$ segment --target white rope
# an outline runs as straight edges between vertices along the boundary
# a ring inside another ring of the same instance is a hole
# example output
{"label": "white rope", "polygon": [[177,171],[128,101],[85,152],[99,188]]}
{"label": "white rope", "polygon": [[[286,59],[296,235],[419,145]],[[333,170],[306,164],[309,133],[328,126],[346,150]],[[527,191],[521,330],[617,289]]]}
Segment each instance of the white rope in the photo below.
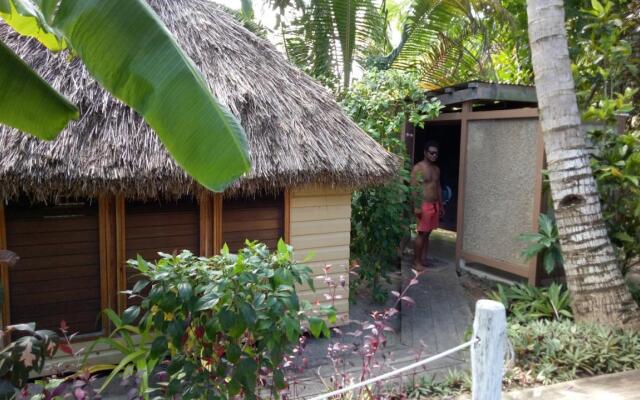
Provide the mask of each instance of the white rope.
{"label": "white rope", "polygon": [[393,376],[401,374],[407,371],[445,357],[451,354],[471,346],[479,341],[478,337],[474,339],[441,353],[428,358],[403,367],[373,378],[360,382],[351,385],[341,389],[311,398],[310,400],[322,400],[345,393],[350,391]]}

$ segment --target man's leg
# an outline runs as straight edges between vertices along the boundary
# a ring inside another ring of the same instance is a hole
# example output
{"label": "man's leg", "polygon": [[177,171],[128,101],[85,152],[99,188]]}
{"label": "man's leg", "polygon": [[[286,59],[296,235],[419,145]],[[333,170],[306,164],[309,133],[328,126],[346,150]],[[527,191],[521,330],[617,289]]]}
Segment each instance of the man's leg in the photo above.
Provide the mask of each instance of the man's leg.
{"label": "man's leg", "polygon": [[413,268],[417,270],[417,271],[421,271],[425,269],[425,267],[421,261],[423,252],[425,251],[425,244],[428,239],[428,232],[418,232],[414,244],[414,259]]}
{"label": "man's leg", "polygon": [[421,264],[425,267],[429,267],[428,256],[429,239],[432,231],[430,231],[424,233],[423,251],[421,257]]}

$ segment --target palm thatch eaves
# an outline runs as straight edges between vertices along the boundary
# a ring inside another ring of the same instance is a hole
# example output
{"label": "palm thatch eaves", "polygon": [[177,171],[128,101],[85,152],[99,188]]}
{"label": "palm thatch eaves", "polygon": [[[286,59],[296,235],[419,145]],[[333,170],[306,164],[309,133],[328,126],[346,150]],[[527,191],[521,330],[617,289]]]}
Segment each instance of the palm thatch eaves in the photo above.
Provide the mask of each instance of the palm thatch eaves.
{"label": "palm thatch eaves", "polygon": [[[203,73],[213,93],[240,121],[247,133],[252,163],[252,171],[232,185],[225,193],[249,195],[279,191],[283,188],[316,183],[356,188],[381,183],[394,176],[398,163],[396,158],[381,147],[344,114],[329,92],[286,61],[271,44],[249,32],[216,5],[206,0],[147,0]],[[61,196],[96,196],[101,193],[124,193],[128,198],[145,199],[178,197],[197,191],[197,185],[170,157],[157,137],[140,116],[100,87],[89,75],[79,59],[69,62],[66,54],[52,54],[34,40],[21,37],[4,24],[0,24],[0,38],[49,82],[80,108],[81,118],[70,124],[55,141],[47,142],[0,125],[0,195],[4,200],[26,195],[33,200],[45,200]]]}

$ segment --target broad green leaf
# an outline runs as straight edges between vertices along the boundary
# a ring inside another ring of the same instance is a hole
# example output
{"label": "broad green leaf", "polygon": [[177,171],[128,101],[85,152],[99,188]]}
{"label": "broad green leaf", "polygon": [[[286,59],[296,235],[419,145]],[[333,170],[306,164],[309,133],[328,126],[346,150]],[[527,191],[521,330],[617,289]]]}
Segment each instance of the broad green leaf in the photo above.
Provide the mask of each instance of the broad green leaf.
{"label": "broad green leaf", "polygon": [[0,42],[0,123],[5,124],[47,140],[54,139],[61,130],[73,119],[77,119],[79,115],[78,109],[40,77],[10,49]]}
{"label": "broad green leaf", "polygon": [[618,239],[625,242],[632,243],[635,241],[628,233],[624,232],[618,232],[613,235],[613,236]]}
{"label": "broad green leaf", "polygon": [[214,306],[219,302],[219,298],[217,294],[215,293],[207,293],[207,294],[198,299],[198,300],[195,305],[195,310],[193,311],[200,311],[210,309]]}
{"label": "broad green leaf", "polygon": [[552,273],[555,267],[555,260],[554,256],[552,252],[549,251],[544,254],[543,261],[543,265],[545,270],[548,274]]}
{"label": "broad green leaf", "polygon": [[188,282],[182,282],[178,284],[178,293],[180,298],[184,301],[189,301],[193,295],[193,290],[191,284]]}
{"label": "broad green leaf", "polygon": [[52,51],[59,51],[65,49],[66,45],[61,36],[49,23],[52,19],[56,6],[57,0],[0,0],[0,17],[4,19],[16,32],[26,36],[33,37],[39,41]]}
{"label": "broad green leaf", "polygon": [[51,0],[38,0],[38,8],[28,0],[8,0],[25,6],[16,8],[21,15],[33,17],[40,26],[59,35],[64,41],[82,60],[90,73],[104,88],[138,112],[155,131],[169,152],[181,167],[203,186],[215,191],[222,191],[228,184],[248,171],[250,167],[246,137],[243,129],[230,112],[218,103],[194,64],[178,45],[161,21],[143,0],[60,0],[57,8],[51,6]]}
{"label": "broad green leaf", "polygon": [[604,8],[601,3],[597,0],[591,0],[591,2],[592,8],[600,14],[601,14],[604,12]]}
{"label": "broad green leaf", "polygon": [[244,130],[230,112],[220,105],[210,92],[200,73],[153,12],[142,0],[91,0],[79,1],[63,0],[56,16],[56,27],[63,33],[66,40],[81,58],[92,75],[107,89],[142,115],[150,126],[155,130],[168,150],[177,162],[202,185],[212,190],[221,191],[231,182],[249,170],[250,164]]}
{"label": "broad green leaf", "polygon": [[143,279],[136,282],[132,290],[133,293],[139,293],[147,287],[150,283],[151,282],[145,279]]}
{"label": "broad green leaf", "polygon": [[323,331],[326,324],[325,323],[322,319],[315,317],[311,317],[309,320],[309,328],[313,336],[317,338],[320,336]]}
{"label": "broad green leaf", "polygon": [[251,305],[245,302],[242,302],[239,306],[240,311],[245,321],[249,327],[253,327],[255,324],[257,320],[257,316],[255,311]]}
{"label": "broad green leaf", "polygon": [[133,362],[140,357],[144,357],[146,353],[145,349],[140,349],[124,357],[117,366],[113,370],[105,380],[102,386],[100,387],[99,392],[102,392],[109,384],[119,373],[120,371],[130,363]]}
{"label": "broad green leaf", "polygon": [[127,308],[124,312],[122,318],[123,323],[127,324],[131,324],[132,323],[137,319],[140,314],[140,307],[135,305]]}

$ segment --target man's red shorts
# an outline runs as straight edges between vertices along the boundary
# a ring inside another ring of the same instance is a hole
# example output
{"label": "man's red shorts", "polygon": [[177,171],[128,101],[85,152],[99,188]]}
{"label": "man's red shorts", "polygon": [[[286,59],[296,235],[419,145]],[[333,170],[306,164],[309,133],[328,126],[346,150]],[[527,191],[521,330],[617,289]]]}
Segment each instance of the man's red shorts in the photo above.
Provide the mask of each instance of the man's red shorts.
{"label": "man's red shorts", "polygon": [[439,224],[440,205],[436,202],[424,202],[421,208],[422,212],[419,218],[418,217],[417,230],[419,232],[429,232],[437,228]]}

